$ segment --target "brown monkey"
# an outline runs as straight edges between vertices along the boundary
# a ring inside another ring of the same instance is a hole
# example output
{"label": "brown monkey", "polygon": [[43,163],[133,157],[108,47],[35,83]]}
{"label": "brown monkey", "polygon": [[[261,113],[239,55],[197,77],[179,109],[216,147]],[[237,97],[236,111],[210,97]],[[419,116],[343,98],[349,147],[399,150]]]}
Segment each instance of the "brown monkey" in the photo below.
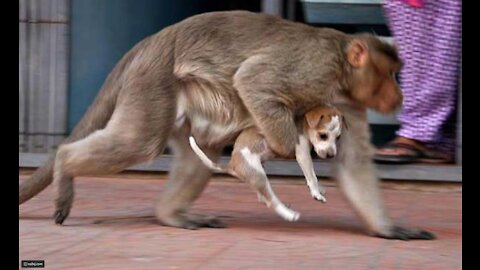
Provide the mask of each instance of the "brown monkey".
{"label": "brown monkey", "polygon": [[[358,116],[367,107],[383,112],[391,112],[401,103],[402,96],[392,75],[400,69],[400,62],[394,49],[371,35],[349,35],[330,29],[322,29],[288,21],[273,16],[242,11],[208,13],[194,16],[164,29],[140,42],[123,57],[108,77],[93,104],[69,137],[45,166],[36,171],[20,188],[19,203],[29,199],[53,181],[57,194],[55,205],[55,222],[60,225],[68,215],[73,201],[73,178],[80,175],[118,172],[135,164],[152,160],[162,153],[168,142],[175,154],[175,160],[168,182],[156,205],[156,218],[164,225],[186,228],[197,228],[203,226],[223,226],[216,219],[188,213],[188,208],[206,186],[211,174],[189,147],[187,135],[192,134],[207,155],[213,159],[219,156],[223,147],[234,140],[242,130],[253,125],[257,126],[274,152],[286,156],[294,152],[297,136],[294,119],[317,105],[327,103],[336,95],[344,96],[355,106],[361,106],[361,110],[349,116],[347,107],[347,122],[358,121],[362,129],[366,122]],[[430,233],[394,227],[383,210],[369,154],[363,153],[356,144],[368,145],[368,136],[351,129],[344,152],[352,151],[341,164],[346,167],[340,180],[347,196],[375,234],[391,238],[430,238]],[[350,162],[352,156],[361,161]]]}

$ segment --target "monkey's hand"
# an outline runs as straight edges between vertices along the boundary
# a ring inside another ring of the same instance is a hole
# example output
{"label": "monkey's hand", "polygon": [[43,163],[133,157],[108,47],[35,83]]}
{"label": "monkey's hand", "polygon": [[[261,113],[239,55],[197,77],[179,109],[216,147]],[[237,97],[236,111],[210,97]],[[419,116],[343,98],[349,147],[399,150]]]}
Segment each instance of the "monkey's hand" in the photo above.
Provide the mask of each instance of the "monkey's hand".
{"label": "monkey's hand", "polygon": [[431,240],[436,239],[436,236],[430,232],[418,229],[413,229],[405,228],[398,226],[392,226],[388,233],[376,233],[375,236],[382,238],[389,239],[410,240],[416,239],[425,240]]}

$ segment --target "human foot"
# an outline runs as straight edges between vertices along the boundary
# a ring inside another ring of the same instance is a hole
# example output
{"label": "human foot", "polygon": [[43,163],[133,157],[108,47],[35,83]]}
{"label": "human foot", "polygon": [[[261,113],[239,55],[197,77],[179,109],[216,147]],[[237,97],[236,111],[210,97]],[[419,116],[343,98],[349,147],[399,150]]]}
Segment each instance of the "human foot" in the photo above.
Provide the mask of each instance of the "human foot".
{"label": "human foot", "polygon": [[451,163],[453,160],[451,156],[442,152],[430,149],[429,149],[422,143],[418,141],[403,137],[398,137],[386,144],[386,145],[377,149],[373,160],[378,163],[402,164],[413,163],[425,163],[434,164]]}

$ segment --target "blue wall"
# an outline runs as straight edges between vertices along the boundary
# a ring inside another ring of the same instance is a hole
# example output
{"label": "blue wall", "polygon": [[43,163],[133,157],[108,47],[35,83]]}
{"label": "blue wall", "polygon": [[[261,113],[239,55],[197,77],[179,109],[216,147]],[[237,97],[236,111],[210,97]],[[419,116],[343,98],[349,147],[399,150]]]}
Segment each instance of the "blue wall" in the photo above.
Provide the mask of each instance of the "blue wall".
{"label": "blue wall", "polygon": [[132,47],[138,42],[147,36],[157,32],[166,26],[170,25],[194,14],[203,12],[205,8],[201,0],[177,0],[173,1],[163,0],[72,0],[71,13],[71,44],[68,128],[70,132],[81,118],[95,97],[106,77],[120,58]]}

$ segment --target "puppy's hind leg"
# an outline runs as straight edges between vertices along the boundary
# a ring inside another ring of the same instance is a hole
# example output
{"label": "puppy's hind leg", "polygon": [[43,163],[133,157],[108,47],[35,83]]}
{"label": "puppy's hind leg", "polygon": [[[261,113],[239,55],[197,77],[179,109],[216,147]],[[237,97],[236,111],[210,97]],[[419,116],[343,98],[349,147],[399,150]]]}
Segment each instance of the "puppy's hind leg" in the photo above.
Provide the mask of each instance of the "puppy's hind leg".
{"label": "puppy's hind leg", "polygon": [[251,188],[255,190],[258,196],[269,208],[273,208],[275,212],[287,221],[297,221],[301,217],[299,213],[290,209],[280,201],[272,189],[265,172],[262,166],[260,156],[251,152],[246,146],[245,148],[241,149],[239,154],[243,157],[239,158],[235,157],[238,162],[236,162],[235,171],[238,176],[250,184]]}

